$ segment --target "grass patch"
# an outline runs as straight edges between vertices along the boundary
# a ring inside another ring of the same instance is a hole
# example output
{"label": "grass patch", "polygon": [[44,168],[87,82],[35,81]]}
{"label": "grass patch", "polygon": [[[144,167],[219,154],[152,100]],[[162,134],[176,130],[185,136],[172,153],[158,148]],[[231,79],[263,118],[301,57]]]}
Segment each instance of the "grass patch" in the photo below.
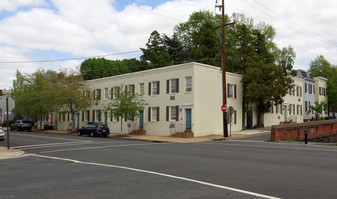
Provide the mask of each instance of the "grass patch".
{"label": "grass patch", "polygon": [[283,141],[289,141],[294,142],[296,140],[289,138],[287,138]]}

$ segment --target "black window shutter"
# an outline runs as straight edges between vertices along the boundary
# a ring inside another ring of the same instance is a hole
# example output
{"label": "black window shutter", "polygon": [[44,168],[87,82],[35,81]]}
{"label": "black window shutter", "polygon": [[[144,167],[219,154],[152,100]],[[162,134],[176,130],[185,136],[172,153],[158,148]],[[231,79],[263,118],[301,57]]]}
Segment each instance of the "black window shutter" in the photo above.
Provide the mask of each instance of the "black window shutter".
{"label": "black window shutter", "polygon": [[167,95],[169,92],[169,86],[170,80],[167,80]]}
{"label": "black window shutter", "polygon": [[158,106],[157,109],[157,120],[158,122],[160,118],[159,117],[160,114],[159,111],[160,110]]}
{"label": "black window shutter", "polygon": [[166,106],[166,121],[169,121],[169,106]]}
{"label": "black window shutter", "polygon": [[176,106],[176,121],[179,121],[179,106]]}
{"label": "black window shutter", "polygon": [[95,119],[95,110],[93,110],[93,116],[92,120],[94,123]]}
{"label": "black window shutter", "polygon": [[236,100],[236,83],[234,86],[234,97]]}
{"label": "black window shutter", "polygon": [[177,79],[176,86],[176,92],[179,93],[179,79]]}
{"label": "black window shutter", "polygon": [[148,91],[148,95],[151,95],[151,82],[149,82]]}
{"label": "black window shutter", "polygon": [[90,120],[90,110],[87,111],[88,117],[88,123]]}
{"label": "black window shutter", "polygon": [[148,121],[151,121],[151,107],[148,107]]}
{"label": "black window shutter", "polygon": [[158,94],[160,94],[160,81],[158,81]]}
{"label": "black window shutter", "polygon": [[227,99],[229,96],[229,85],[231,84],[227,83]]}
{"label": "black window shutter", "polygon": [[113,88],[111,88],[111,99],[113,99]]}
{"label": "black window shutter", "polygon": [[82,111],[82,121],[84,121],[84,111]]}

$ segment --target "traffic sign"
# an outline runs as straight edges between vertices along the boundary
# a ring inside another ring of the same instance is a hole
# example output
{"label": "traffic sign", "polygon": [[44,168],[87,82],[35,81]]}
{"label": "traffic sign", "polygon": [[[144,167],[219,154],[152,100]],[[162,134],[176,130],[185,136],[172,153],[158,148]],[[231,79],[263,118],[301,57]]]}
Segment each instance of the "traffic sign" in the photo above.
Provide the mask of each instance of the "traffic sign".
{"label": "traffic sign", "polygon": [[221,109],[223,112],[227,112],[227,106],[225,105],[224,104],[221,108]]}

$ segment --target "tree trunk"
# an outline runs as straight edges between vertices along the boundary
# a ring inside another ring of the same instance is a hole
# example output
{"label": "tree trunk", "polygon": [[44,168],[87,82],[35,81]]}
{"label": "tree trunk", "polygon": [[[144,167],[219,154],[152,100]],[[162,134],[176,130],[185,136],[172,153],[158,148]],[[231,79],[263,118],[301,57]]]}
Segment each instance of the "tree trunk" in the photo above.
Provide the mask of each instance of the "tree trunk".
{"label": "tree trunk", "polygon": [[121,134],[123,134],[122,129],[122,122],[123,124],[122,120],[123,122],[123,117],[121,117]]}
{"label": "tree trunk", "polygon": [[75,117],[74,116],[75,114],[73,110],[71,113],[71,115],[72,119],[71,117],[72,123],[72,132],[74,132],[75,126],[75,119],[74,121]]}

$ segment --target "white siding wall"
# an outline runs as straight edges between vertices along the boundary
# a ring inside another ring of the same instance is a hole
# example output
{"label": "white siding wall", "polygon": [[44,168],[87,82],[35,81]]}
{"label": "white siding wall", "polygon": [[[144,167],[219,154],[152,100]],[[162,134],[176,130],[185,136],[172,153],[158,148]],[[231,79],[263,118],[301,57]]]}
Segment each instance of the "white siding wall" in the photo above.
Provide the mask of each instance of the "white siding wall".
{"label": "white siding wall", "polygon": [[[289,95],[289,90],[287,93],[285,97],[284,96],[284,101],[282,105],[282,114],[280,108],[278,113],[276,113],[276,107],[274,103],[273,109],[273,113],[265,113],[264,116],[264,126],[268,127],[268,126],[280,124],[280,122],[284,122],[285,120],[285,115],[287,120],[292,119],[293,119],[293,122],[301,123],[303,120],[304,109],[303,105],[303,79],[295,77],[293,77],[294,82],[295,86],[295,94],[294,96],[293,94]],[[302,98],[301,95],[297,96],[296,87],[302,87]],[[301,107],[302,110],[299,110],[299,115],[297,112],[297,106]],[[290,108],[290,104],[292,107],[291,114],[289,114]],[[285,108],[284,110],[285,105],[287,108],[287,113],[285,113]],[[295,106],[295,110],[293,110],[294,108]]]}
{"label": "white siding wall", "polygon": [[[223,134],[223,113],[221,110],[223,96],[222,91],[222,75],[219,68],[203,65],[196,65],[195,72],[195,77],[196,81],[195,85],[196,89],[195,94],[195,135],[200,136],[208,135],[213,134]],[[238,131],[242,129],[242,91],[241,76],[236,74],[230,73],[226,73],[226,82],[233,85],[236,85],[236,98],[227,98],[227,107],[232,106],[236,111],[236,124],[234,124],[234,117],[231,124],[232,128],[232,131]],[[230,130],[228,124],[228,131]]]}

